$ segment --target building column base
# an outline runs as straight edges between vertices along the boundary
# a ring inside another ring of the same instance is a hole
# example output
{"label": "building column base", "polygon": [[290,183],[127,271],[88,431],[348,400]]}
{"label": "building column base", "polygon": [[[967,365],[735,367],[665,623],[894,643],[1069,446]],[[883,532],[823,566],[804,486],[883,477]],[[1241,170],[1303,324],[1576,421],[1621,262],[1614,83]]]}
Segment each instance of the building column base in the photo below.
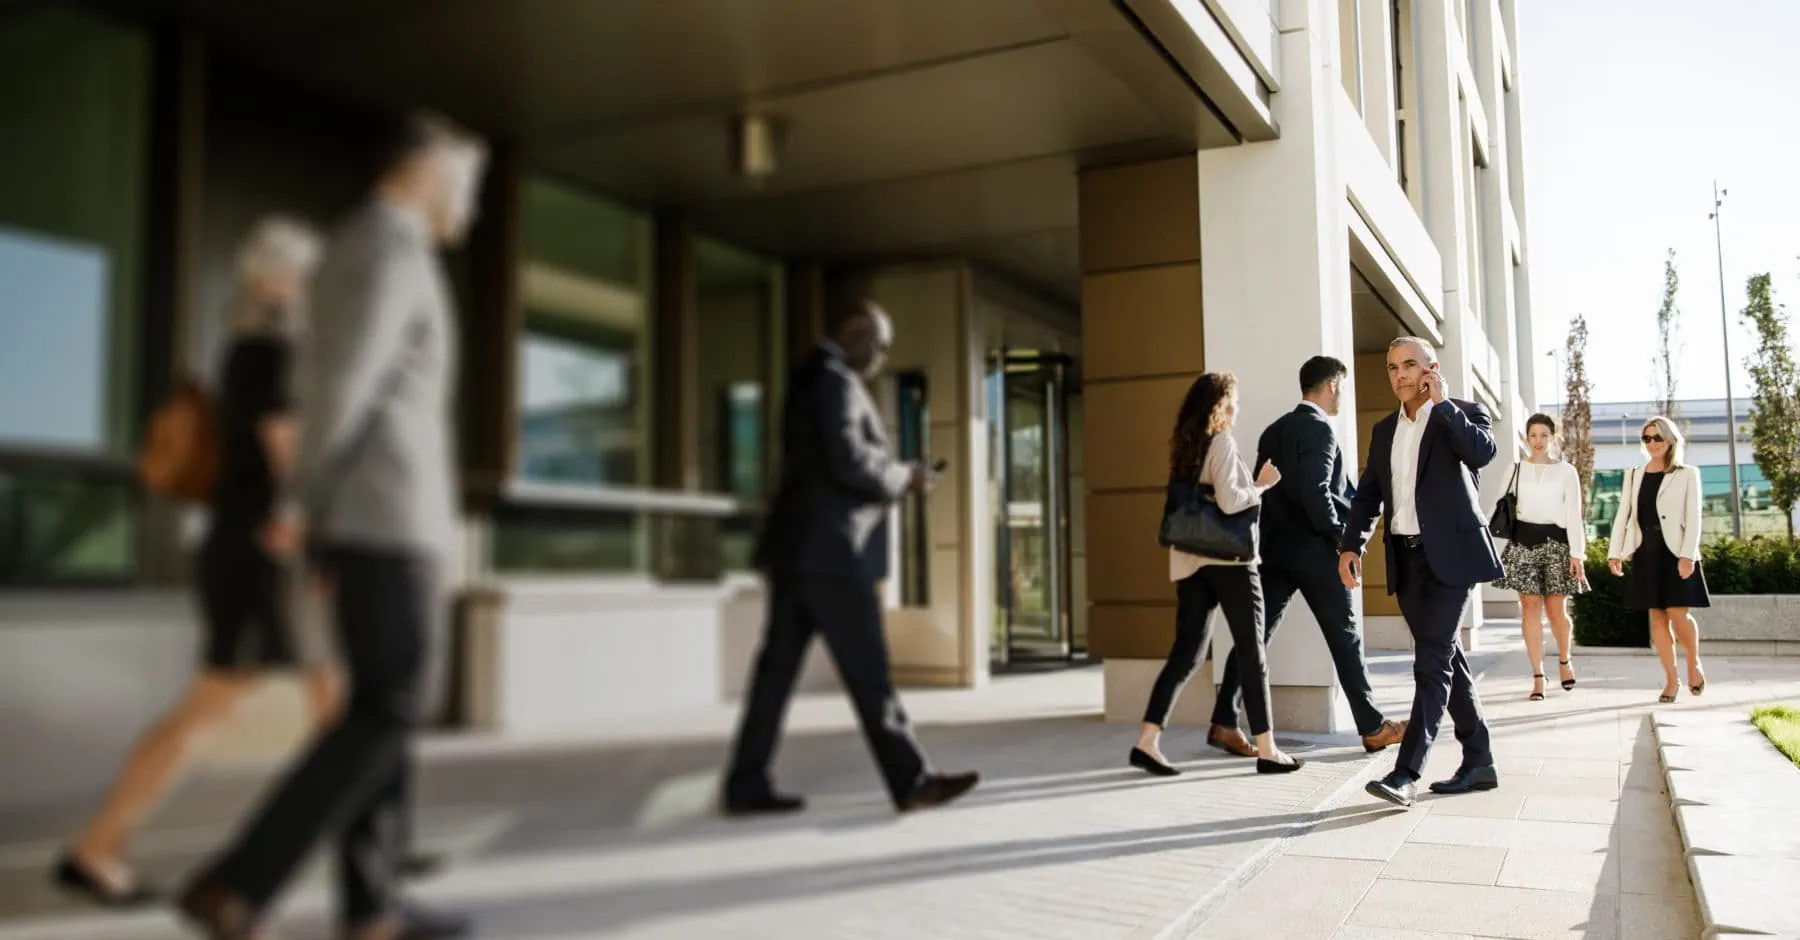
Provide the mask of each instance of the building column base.
{"label": "building column base", "polygon": [[[1271,687],[1274,713],[1273,720],[1277,733],[1290,732],[1332,733],[1350,727],[1346,704],[1339,715],[1341,698],[1333,687],[1277,684]],[[1163,665],[1160,659],[1108,659],[1103,664],[1104,720],[1109,723],[1140,723],[1153,685]],[[1201,664],[1188,684],[1177,698],[1168,722],[1171,727],[1208,727],[1218,692],[1210,658]]]}
{"label": "building column base", "polygon": [[[1413,649],[1411,634],[1401,616],[1376,616],[1364,618],[1364,648],[1370,651],[1409,651]],[[1479,624],[1473,626],[1466,624],[1460,629],[1460,641],[1465,652],[1475,652],[1481,648]]]}

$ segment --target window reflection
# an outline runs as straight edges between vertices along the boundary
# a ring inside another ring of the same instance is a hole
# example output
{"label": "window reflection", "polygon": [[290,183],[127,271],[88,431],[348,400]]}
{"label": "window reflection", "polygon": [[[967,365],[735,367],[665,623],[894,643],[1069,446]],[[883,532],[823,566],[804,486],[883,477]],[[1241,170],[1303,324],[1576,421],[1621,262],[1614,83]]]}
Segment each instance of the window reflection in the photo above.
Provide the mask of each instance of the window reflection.
{"label": "window reflection", "polygon": [[529,180],[523,192],[524,259],[521,286],[525,315],[519,350],[518,475],[533,482],[602,486],[636,486],[648,478],[649,337],[647,327],[651,254],[649,219],[598,197],[544,180]]}

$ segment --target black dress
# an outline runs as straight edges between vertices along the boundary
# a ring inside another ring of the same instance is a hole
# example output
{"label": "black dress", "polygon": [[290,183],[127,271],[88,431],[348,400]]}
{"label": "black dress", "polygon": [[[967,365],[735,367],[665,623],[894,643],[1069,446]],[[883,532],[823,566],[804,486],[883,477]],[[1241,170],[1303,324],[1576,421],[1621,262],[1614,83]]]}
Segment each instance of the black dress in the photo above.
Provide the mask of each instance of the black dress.
{"label": "black dress", "polygon": [[219,469],[212,500],[209,531],[199,554],[198,586],[205,624],[204,666],[216,670],[259,669],[292,665],[295,660],[284,565],[264,551],[259,532],[273,516],[276,486],[259,427],[264,419],[284,414],[290,406],[287,393],[291,346],[286,340],[257,336],[236,340],[227,351],[218,388]]}
{"label": "black dress", "polygon": [[1656,499],[1667,473],[1644,472],[1633,520],[1642,534],[1642,542],[1631,557],[1631,567],[1626,578],[1625,601],[1628,608],[1638,610],[1653,610],[1673,608],[1704,608],[1709,606],[1709,597],[1699,560],[1695,558],[1695,568],[1692,577],[1684,579],[1680,575],[1677,558],[1668,547],[1662,532]]}

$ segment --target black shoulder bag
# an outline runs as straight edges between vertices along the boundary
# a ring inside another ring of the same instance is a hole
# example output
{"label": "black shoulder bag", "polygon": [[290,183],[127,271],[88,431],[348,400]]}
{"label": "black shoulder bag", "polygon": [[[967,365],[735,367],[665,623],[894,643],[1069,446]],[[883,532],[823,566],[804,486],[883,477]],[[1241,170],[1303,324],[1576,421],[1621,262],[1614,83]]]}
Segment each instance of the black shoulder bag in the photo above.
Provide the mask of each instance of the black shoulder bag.
{"label": "black shoulder bag", "polygon": [[1258,556],[1260,505],[1254,505],[1239,513],[1226,514],[1217,503],[1213,486],[1196,482],[1176,481],[1170,483],[1159,533],[1159,545],[1189,554],[1222,561],[1249,562]]}
{"label": "black shoulder bag", "polygon": [[1499,499],[1490,518],[1488,527],[1492,537],[1510,541],[1515,538],[1517,523],[1517,487],[1520,468],[1520,464],[1515,464],[1514,474],[1507,490]]}

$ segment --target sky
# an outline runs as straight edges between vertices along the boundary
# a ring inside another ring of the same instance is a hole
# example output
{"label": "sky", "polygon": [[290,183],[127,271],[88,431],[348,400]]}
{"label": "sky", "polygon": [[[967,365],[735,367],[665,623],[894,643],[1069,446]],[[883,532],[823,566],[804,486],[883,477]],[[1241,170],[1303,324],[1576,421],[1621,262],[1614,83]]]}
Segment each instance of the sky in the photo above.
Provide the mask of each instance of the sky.
{"label": "sky", "polygon": [[1572,314],[1585,314],[1590,332],[1587,360],[1596,401],[1648,400],[1654,396],[1651,367],[1666,253],[1674,248],[1680,280],[1679,398],[1723,397],[1725,388],[1718,266],[1711,213],[1713,179],[1727,192],[1721,216],[1733,390],[1742,396],[1750,390],[1744,358],[1755,347],[1739,316],[1749,275],[1769,272],[1777,304],[1800,303],[1800,46],[1800,0],[1517,0],[1519,77],[1525,152],[1527,234],[1535,340],[1539,350],[1539,404],[1560,401],[1559,370],[1543,351],[1561,347]]}

